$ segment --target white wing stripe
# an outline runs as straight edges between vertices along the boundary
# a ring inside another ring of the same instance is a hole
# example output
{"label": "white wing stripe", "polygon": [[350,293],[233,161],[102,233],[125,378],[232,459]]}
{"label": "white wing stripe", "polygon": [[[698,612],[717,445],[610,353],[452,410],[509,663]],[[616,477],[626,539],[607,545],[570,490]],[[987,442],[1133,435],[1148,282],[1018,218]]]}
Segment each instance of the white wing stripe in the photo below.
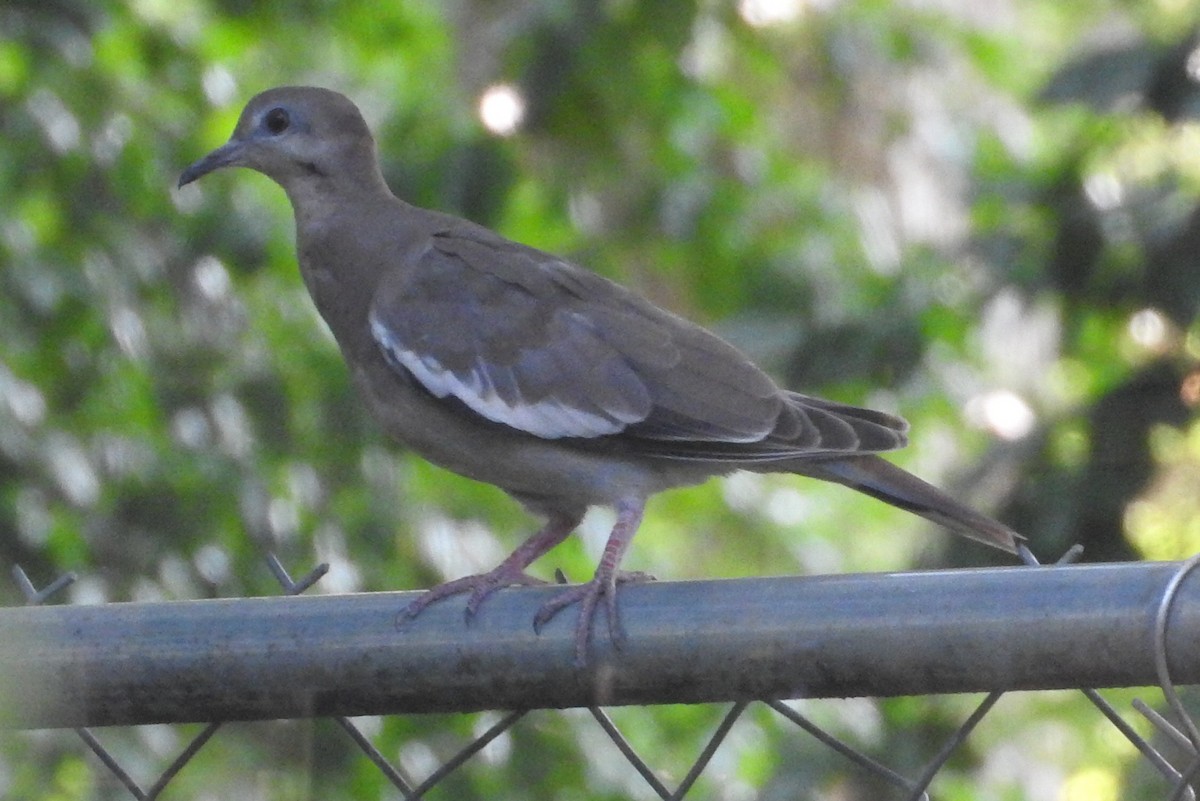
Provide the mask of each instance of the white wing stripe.
{"label": "white wing stripe", "polygon": [[520,400],[510,403],[501,398],[486,371],[476,364],[465,378],[446,369],[429,354],[418,354],[402,346],[385,326],[372,313],[370,321],[373,336],[387,359],[411,372],[433,395],[443,398],[452,394],[474,411],[491,421],[503,424],[549,439],[568,437],[595,437],[620,432],[625,426],[621,421],[565,405],[554,397],[528,404]]}

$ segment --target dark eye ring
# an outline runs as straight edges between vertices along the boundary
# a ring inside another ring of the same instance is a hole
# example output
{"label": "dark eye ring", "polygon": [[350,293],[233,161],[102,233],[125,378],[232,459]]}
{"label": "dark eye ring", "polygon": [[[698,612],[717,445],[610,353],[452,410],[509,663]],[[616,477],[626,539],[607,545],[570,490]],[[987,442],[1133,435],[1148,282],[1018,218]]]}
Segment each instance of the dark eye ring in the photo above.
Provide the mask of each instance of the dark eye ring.
{"label": "dark eye ring", "polygon": [[277,107],[270,110],[266,115],[264,121],[266,129],[273,135],[277,135],[283,133],[290,126],[290,117],[285,109]]}

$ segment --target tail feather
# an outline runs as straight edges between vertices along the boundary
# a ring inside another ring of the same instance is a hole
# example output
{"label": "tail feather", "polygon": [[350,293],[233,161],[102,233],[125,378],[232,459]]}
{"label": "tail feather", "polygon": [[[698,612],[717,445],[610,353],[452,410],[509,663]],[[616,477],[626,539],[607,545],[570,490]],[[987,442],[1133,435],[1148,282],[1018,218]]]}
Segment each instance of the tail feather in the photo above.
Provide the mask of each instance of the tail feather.
{"label": "tail feather", "polygon": [[[1003,524],[957,501],[939,489],[876,455],[862,455],[820,459],[796,460],[785,465],[795,473],[841,484],[923,517],[966,537],[1014,554],[1025,538]],[[777,464],[773,468],[777,470],[784,465]]]}

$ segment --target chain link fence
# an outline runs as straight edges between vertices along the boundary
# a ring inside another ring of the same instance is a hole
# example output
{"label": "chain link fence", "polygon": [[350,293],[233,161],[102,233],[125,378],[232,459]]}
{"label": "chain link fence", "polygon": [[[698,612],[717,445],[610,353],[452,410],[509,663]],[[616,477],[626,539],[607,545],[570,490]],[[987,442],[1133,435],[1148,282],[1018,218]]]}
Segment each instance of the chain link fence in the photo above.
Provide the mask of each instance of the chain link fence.
{"label": "chain link fence", "polygon": [[[13,573],[29,601],[26,608],[0,610],[0,714],[6,727],[27,729],[71,727],[133,799],[156,799],[226,721],[320,716],[332,718],[406,800],[430,796],[445,779],[537,709],[583,707],[656,797],[684,799],[746,710],[762,705],[859,771],[893,787],[895,799],[927,799],[930,784],[1006,691],[1069,688],[1080,690],[1163,777],[1162,799],[1195,799],[1189,783],[1200,769],[1200,734],[1176,692],[1176,684],[1200,681],[1200,584],[1192,577],[1200,557],[1185,562],[1068,566],[1072,552],[1059,566],[632,585],[621,595],[627,640],[620,652],[600,636],[587,669],[574,667],[570,620],[533,634],[528,623],[549,587],[500,593],[470,626],[464,625],[459,604],[440,604],[398,633],[393,620],[410,593],[298,597],[325,573],[322,565],[297,582],[271,557],[286,597],[77,607],[43,605],[74,578],[67,575],[39,590],[18,567]],[[916,775],[902,775],[819,726],[788,699],[952,693],[988,693]],[[603,709],[612,705],[723,702],[729,707],[674,787],[649,765]],[[508,709],[423,778],[413,778],[376,748],[352,716]],[[149,786],[140,785],[88,727],[200,721],[206,724]],[[1172,761],[1135,730],[1135,724],[1089,687],[1158,686],[1172,714],[1169,720],[1138,700],[1133,707],[1185,758]]]}

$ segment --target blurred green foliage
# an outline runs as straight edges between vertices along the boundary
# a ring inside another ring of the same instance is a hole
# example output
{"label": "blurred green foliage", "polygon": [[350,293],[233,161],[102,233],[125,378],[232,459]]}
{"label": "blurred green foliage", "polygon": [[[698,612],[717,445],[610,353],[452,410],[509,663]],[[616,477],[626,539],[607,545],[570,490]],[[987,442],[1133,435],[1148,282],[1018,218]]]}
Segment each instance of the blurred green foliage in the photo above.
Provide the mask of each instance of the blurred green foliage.
{"label": "blurred green foliage", "polygon": [[[534,524],[503,496],[415,460],[385,442],[365,415],[295,273],[290,212],[280,191],[260,176],[228,175],[176,192],[179,170],[226,138],[245,99],[269,85],[312,82],[351,94],[376,129],[388,179],[406,200],[463,214],[528,243],[570,256],[724,332],[795,389],[903,412],[914,424],[914,444],[897,459],[1010,521],[1046,560],[1082,541],[1090,558],[1177,558],[1200,550],[1200,325],[1200,140],[1194,0],[1140,4],[1087,0],[888,4],[876,0],[608,3],[555,0],[262,4],[209,0],[6,0],[0,21],[0,564],[20,563],[40,582],[76,569],[75,603],[276,593],[262,554],[271,549],[298,572],[323,559],[334,567],[316,591],[414,588],[490,566]],[[997,559],[871,501],[790,478],[742,477],[656,498],[628,564],[670,578],[988,563]],[[1126,743],[1075,694],[1010,697],[938,777],[940,798],[1146,797],[1167,792]],[[331,723],[230,725],[180,775],[164,798],[391,799],[382,776]],[[537,712],[434,794],[442,798],[627,798],[647,795],[583,715]],[[709,798],[875,798],[880,788],[764,711],[742,721],[694,793]],[[820,722],[903,771],[921,764],[966,714],[968,698],[805,704]],[[27,799],[121,798],[123,793],[68,732],[2,737],[0,796]],[[680,773],[721,714],[711,707],[620,709],[614,714],[664,771]],[[450,716],[365,721],[384,753],[420,775],[494,717]],[[188,727],[102,732],[105,742],[148,775],[181,748]],[[492,85],[511,86],[524,101],[524,121],[509,137],[490,132],[476,106]],[[605,534],[602,514],[551,556],[571,576],[586,578]],[[17,589],[0,581],[0,598],[19,604]]]}

